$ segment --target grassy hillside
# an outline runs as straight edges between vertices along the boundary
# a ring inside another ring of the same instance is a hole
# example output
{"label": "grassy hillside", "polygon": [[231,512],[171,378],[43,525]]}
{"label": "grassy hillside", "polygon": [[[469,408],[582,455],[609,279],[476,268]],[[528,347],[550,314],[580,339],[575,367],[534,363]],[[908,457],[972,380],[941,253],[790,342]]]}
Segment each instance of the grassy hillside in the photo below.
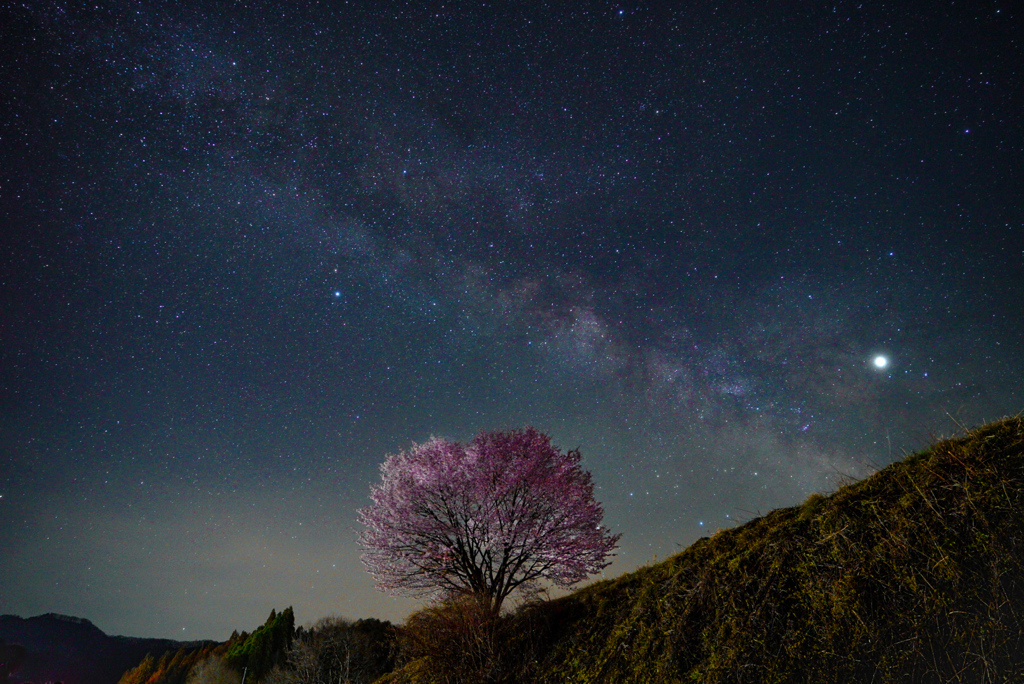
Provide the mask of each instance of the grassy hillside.
{"label": "grassy hillside", "polygon": [[[700,540],[673,558],[613,580],[594,584],[562,599],[534,606],[506,619],[483,673],[462,676],[468,681],[569,682],[955,682],[1024,681],[1024,419],[1015,418],[984,426],[961,438],[946,440],[828,496],[812,496],[801,506],[774,511],[744,525]],[[466,645],[421,656],[381,681],[392,682],[454,681],[453,657],[472,648]]]}

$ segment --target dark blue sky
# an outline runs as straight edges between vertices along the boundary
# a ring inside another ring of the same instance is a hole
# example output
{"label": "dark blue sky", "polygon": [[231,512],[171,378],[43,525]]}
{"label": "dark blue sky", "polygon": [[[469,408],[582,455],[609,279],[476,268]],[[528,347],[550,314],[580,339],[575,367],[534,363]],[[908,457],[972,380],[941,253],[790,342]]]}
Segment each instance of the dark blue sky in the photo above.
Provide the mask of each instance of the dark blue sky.
{"label": "dark blue sky", "polygon": [[437,434],[465,441],[481,430],[535,424],[564,448],[580,447],[622,547],[609,575],[667,556],[701,536],[865,474],[943,433],[1024,410],[1024,20],[1012,2],[779,4],[696,2],[669,9],[632,4],[319,3],[140,2],[4,4],[0,23],[0,612],[30,615],[52,611],[85,616],[109,633],[219,639],[262,622],[271,608],[294,605],[300,623],[328,614],[401,620],[415,605],[378,594],[358,562],[354,519],[385,455]]}

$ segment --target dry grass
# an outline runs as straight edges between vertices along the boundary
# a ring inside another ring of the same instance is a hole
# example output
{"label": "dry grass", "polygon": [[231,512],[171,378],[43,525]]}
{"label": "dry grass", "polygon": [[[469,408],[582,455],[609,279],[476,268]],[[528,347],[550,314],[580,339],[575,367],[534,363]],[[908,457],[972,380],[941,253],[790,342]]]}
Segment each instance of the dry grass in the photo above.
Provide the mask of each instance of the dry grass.
{"label": "dry grass", "polygon": [[[1018,417],[987,425],[958,438],[942,441],[830,496],[813,495],[800,506],[779,510],[699,542],[666,561],[584,589],[564,598],[528,607],[503,620],[487,668],[487,681],[546,682],[991,682],[1024,681],[1024,420]],[[391,682],[446,681],[440,661],[425,654],[389,678]]]}

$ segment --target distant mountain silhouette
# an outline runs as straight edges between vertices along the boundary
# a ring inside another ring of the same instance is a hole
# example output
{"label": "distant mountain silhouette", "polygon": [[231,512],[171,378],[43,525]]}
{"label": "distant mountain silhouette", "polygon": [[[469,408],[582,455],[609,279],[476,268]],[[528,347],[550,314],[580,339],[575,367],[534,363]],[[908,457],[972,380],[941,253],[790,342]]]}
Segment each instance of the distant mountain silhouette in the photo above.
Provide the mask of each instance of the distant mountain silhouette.
{"label": "distant mountain silhouette", "polygon": [[166,639],[128,637],[107,635],[87,619],[51,613],[29,618],[7,615],[0,616],[0,642],[22,645],[28,653],[20,666],[7,678],[6,682],[62,682],[66,684],[116,684],[124,672],[138,664],[148,652],[158,658],[166,651],[186,646],[190,647],[201,646],[212,642],[182,642]]}

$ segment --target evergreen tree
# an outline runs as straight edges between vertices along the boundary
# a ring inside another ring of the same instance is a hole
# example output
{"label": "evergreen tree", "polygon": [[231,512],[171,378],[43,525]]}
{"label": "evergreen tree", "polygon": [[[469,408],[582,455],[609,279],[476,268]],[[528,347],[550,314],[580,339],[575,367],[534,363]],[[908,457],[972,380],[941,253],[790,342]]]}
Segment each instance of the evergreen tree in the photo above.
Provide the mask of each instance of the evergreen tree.
{"label": "evergreen tree", "polygon": [[229,648],[226,658],[228,663],[240,670],[245,670],[247,684],[258,684],[273,667],[276,663],[283,662],[285,653],[291,645],[294,634],[294,616],[293,611],[290,606],[279,614],[273,610],[265,623],[243,640],[239,640]]}

